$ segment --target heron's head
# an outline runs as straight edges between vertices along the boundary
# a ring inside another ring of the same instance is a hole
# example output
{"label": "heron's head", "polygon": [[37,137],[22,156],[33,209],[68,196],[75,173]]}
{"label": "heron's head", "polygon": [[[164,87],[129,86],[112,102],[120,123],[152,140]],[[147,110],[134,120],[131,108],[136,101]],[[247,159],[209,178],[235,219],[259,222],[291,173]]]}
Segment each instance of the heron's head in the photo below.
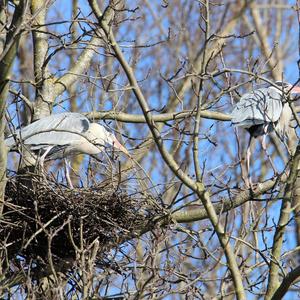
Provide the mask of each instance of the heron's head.
{"label": "heron's head", "polygon": [[92,143],[101,148],[108,144],[116,149],[121,151],[128,155],[129,155],[129,153],[125,147],[120,143],[112,132],[107,128],[99,124],[95,123],[91,123],[89,129],[91,141]]}
{"label": "heron's head", "polygon": [[278,88],[279,89],[285,92],[285,93],[296,94],[300,94],[300,87],[298,86],[294,86],[291,84],[287,82],[281,81],[276,81],[275,83]]}

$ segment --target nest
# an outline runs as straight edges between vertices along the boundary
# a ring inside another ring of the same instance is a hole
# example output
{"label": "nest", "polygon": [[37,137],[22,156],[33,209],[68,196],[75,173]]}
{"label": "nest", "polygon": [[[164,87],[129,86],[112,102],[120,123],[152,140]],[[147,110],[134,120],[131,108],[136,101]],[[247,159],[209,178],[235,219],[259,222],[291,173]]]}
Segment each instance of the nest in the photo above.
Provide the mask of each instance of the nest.
{"label": "nest", "polygon": [[156,199],[151,196],[141,192],[130,193],[120,185],[110,181],[89,188],[71,189],[37,175],[23,176],[10,177],[7,184],[3,219],[0,222],[0,238],[1,248],[5,249],[9,259],[22,256],[26,261],[39,259],[45,261],[49,258],[49,252],[53,258],[57,260],[75,258],[76,250],[83,245],[86,247],[97,240],[100,246],[98,260],[104,259],[99,256],[113,248],[117,247],[126,240],[130,239],[140,234],[141,229],[151,224],[152,217],[158,213],[151,203],[155,203]]}

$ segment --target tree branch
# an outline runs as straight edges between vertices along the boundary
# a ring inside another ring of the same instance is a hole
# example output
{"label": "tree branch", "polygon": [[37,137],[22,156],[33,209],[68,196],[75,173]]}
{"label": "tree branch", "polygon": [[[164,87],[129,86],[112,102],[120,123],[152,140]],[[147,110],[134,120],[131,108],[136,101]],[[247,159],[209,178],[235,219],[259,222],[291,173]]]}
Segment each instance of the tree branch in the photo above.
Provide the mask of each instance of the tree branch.
{"label": "tree branch", "polygon": [[[132,69],[126,60],[117,42],[116,41],[110,26],[103,17],[97,4],[96,0],[89,0],[89,3],[98,21],[99,25],[105,33],[110,44],[113,49],[115,54],[125,73],[143,113],[150,130],[161,155],[165,162],[175,175],[188,187],[198,194],[206,210],[210,220],[218,236],[220,242],[224,250],[235,287],[236,293],[238,299],[246,299],[245,292],[243,286],[242,278],[238,267],[234,253],[229,242],[229,237],[227,236],[223,227],[220,223],[211,201],[209,194],[206,190],[202,182],[196,182],[192,179],[184,172],[180,168],[170,153],[165,149],[160,133],[152,116],[151,111],[143,94],[139,86]],[[110,1],[112,7],[119,4],[119,2],[114,1]]]}
{"label": "tree branch", "polygon": [[[55,98],[61,94],[68,88],[72,86],[78,79],[78,74],[82,74],[87,69],[90,67],[90,63],[94,54],[96,49],[104,42],[96,35],[96,36],[92,38],[85,50],[84,50],[68,72],[64,75],[55,81]],[[114,9],[109,7],[101,17],[105,22],[110,23],[114,16]]]}
{"label": "tree branch", "polygon": [[[36,88],[36,94],[35,98],[36,102],[34,111],[33,120],[37,120],[43,116],[46,116],[50,114],[54,100],[53,94],[52,83],[50,78],[50,74],[48,66],[45,62],[47,56],[48,50],[48,38],[47,34],[38,30],[32,30],[33,45],[33,49],[34,53],[33,57],[34,61],[34,72]],[[31,12],[34,17],[35,25],[38,26],[44,25],[46,21],[46,5],[45,1],[36,0],[32,0],[31,5]]]}
{"label": "tree branch", "polygon": [[97,37],[93,37],[89,42],[88,44],[76,61],[71,67],[69,71],[65,74],[59,78],[55,80],[54,85],[54,93],[53,97],[55,98],[62,94],[65,90],[69,89],[78,79],[78,75],[83,73],[90,67],[90,63],[95,53],[95,51],[101,44],[101,40]]}
{"label": "tree branch", "polygon": [[283,299],[284,295],[285,295],[292,284],[297,280],[299,280],[300,276],[300,266],[297,267],[287,274],[281,283],[279,287],[274,294],[271,299],[272,300],[276,300]]}
{"label": "tree branch", "polygon": [[[123,122],[128,123],[146,123],[145,115],[133,114],[129,114],[121,112],[111,111],[99,111],[97,112],[92,112],[84,114],[89,118],[92,119],[110,120],[114,120]],[[160,115],[153,115],[152,117],[155,122],[165,122],[175,120],[184,119],[196,115],[195,111],[190,110],[190,111],[175,112],[159,114]],[[200,114],[202,118],[215,120],[222,121],[230,121],[232,116],[219,112],[214,111],[202,110]]]}
{"label": "tree branch", "polygon": [[20,34],[23,23],[23,19],[25,14],[27,10],[28,2],[26,1],[20,1],[20,3],[16,6],[10,28],[6,38],[6,40],[2,54],[5,53],[0,61],[0,126],[0,216],[2,215],[6,181],[7,153],[7,149],[5,144],[4,135],[5,125],[6,121],[5,118],[6,100],[8,95],[9,85],[9,78],[11,69],[17,52],[18,44],[20,38]]}
{"label": "tree branch", "polygon": [[274,235],[272,253],[272,258],[270,262],[270,269],[267,290],[266,295],[266,299],[271,299],[273,295],[278,287],[279,283],[279,265],[282,248],[285,229],[289,221],[289,217],[291,212],[291,206],[293,195],[294,185],[296,181],[298,174],[298,166],[300,159],[300,144],[298,144],[295,155],[292,157],[291,162],[290,173],[286,184],[283,198],[280,213],[278,224]]}
{"label": "tree branch", "polygon": [[[278,182],[278,178],[274,179],[270,179],[263,183],[260,183],[255,191],[247,190],[241,192],[233,199],[226,199],[219,203],[214,205],[214,208],[217,214],[224,213],[233,209],[240,206],[248,201],[261,195],[273,188]],[[181,223],[187,223],[207,219],[208,217],[206,210],[203,208],[195,208],[195,206],[192,206],[192,209],[188,209],[181,211],[177,211],[171,214],[171,216],[176,222]],[[280,183],[284,183],[286,179],[283,175],[280,179]]]}

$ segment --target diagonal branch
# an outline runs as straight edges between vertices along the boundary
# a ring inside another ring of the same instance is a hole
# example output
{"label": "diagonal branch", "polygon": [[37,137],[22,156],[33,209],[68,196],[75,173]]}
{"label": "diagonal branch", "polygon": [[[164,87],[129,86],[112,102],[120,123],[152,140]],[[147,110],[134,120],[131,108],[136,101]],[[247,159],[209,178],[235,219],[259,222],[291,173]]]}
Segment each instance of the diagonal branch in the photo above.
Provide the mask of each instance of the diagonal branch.
{"label": "diagonal branch", "polygon": [[[278,178],[274,179],[271,179],[259,184],[257,189],[255,191],[247,190],[240,192],[235,198],[231,199],[226,199],[221,202],[217,204],[214,204],[214,208],[217,214],[224,213],[238,207],[254,198],[256,198],[268,191],[274,188],[278,182]],[[192,205],[192,209],[188,209],[173,212],[171,216],[176,222],[181,223],[187,223],[207,219],[208,217],[206,210],[203,208],[196,208]],[[285,177],[280,178],[280,182],[283,183],[287,180]]]}
{"label": "diagonal branch", "polygon": [[54,92],[53,97],[55,98],[62,94],[64,91],[69,89],[78,79],[78,74],[82,74],[90,67],[90,63],[93,57],[96,52],[95,51],[101,44],[101,40],[97,37],[93,37],[88,43],[88,44],[81,54],[71,67],[69,71],[54,82]]}
{"label": "diagonal branch", "polygon": [[[96,52],[96,50],[103,42],[97,35],[91,39],[85,49],[77,59],[76,59],[68,72],[56,80],[54,86],[54,97],[57,97],[74,84],[78,79],[78,74],[82,74],[89,68],[91,60]],[[114,17],[115,12],[109,5],[102,16],[102,13],[101,16],[105,22],[110,23]]]}
{"label": "diagonal branch", "polygon": [[300,159],[300,144],[298,144],[295,155],[292,157],[289,177],[288,177],[285,189],[281,207],[279,220],[276,229],[273,240],[272,257],[270,264],[270,268],[266,298],[270,300],[278,287],[279,283],[279,264],[282,248],[285,230],[288,223],[291,211],[293,195],[294,187],[298,174],[298,166]]}
{"label": "diagonal branch", "polygon": [[279,287],[276,291],[271,299],[272,300],[283,299],[284,296],[288,291],[290,287],[295,281],[300,279],[300,266],[297,267],[287,274],[281,283]]}
{"label": "diagonal branch", "polygon": [[[89,3],[98,21],[99,25],[103,30],[117,58],[123,69],[132,88],[134,94],[141,108],[150,130],[161,155],[165,162],[175,175],[188,187],[197,193],[203,204],[218,236],[220,242],[224,250],[235,287],[236,294],[238,299],[246,299],[245,292],[243,286],[242,277],[236,261],[236,259],[228,238],[223,227],[220,223],[211,201],[210,196],[202,182],[196,182],[192,179],[184,172],[180,168],[174,159],[172,155],[168,152],[164,146],[163,141],[146,100],[138,84],[132,69],[126,60],[115,38],[110,26],[102,16],[99,6],[97,4],[96,0],[89,0]],[[116,6],[119,7],[120,2],[110,1],[112,7]]]}

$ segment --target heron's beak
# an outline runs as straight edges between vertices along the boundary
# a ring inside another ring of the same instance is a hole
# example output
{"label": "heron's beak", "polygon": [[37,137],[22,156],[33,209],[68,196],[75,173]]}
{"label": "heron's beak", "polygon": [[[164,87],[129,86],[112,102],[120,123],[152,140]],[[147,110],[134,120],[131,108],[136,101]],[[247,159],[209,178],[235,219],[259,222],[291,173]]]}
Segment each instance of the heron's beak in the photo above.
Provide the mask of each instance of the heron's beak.
{"label": "heron's beak", "polygon": [[291,94],[300,94],[300,87],[298,86],[294,86],[296,87],[293,87],[290,91]]}
{"label": "heron's beak", "polygon": [[127,149],[115,138],[113,142],[113,146],[117,149],[121,151],[127,155],[130,156],[130,155]]}

